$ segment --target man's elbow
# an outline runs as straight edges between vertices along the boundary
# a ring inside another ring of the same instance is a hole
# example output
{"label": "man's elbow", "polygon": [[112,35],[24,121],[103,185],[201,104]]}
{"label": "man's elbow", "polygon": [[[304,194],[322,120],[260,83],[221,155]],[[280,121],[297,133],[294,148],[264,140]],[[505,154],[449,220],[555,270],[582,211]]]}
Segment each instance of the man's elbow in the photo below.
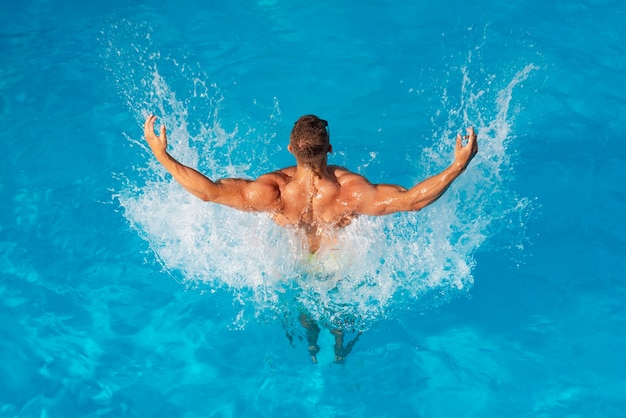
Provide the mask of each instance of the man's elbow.
{"label": "man's elbow", "polygon": [[416,212],[421,210],[433,202],[434,201],[421,199],[416,201],[412,202],[407,211]]}
{"label": "man's elbow", "polygon": [[198,191],[190,190],[188,191],[204,202],[210,202],[215,201],[215,198],[209,193],[202,191]]}

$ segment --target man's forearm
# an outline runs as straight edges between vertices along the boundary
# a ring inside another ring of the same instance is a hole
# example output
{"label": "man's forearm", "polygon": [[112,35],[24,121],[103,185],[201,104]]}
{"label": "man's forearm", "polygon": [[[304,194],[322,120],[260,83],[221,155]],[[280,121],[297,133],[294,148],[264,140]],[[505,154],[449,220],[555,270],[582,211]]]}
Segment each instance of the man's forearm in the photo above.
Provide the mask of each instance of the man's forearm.
{"label": "man's forearm", "polygon": [[412,197],[412,210],[419,210],[431,204],[441,197],[454,181],[465,169],[463,165],[457,162],[453,162],[451,165],[440,173],[429,178],[412,187],[408,192]]}
{"label": "man's forearm", "polygon": [[205,176],[193,168],[183,165],[172,157],[166,152],[159,154],[155,154],[156,158],[181,186],[194,195],[205,201],[211,200],[216,191],[217,187],[215,183]]}

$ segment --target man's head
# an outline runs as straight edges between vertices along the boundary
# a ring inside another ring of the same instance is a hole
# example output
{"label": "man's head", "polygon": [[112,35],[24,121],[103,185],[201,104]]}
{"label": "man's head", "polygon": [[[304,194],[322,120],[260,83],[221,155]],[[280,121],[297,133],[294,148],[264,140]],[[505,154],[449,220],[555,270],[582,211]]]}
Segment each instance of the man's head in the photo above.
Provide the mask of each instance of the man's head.
{"label": "man's head", "polygon": [[299,118],[296,122],[290,136],[289,150],[291,151],[298,161],[310,164],[316,164],[322,162],[326,157],[327,153],[331,151],[331,147],[329,141],[329,134],[327,128],[328,122],[313,115],[306,115]]}

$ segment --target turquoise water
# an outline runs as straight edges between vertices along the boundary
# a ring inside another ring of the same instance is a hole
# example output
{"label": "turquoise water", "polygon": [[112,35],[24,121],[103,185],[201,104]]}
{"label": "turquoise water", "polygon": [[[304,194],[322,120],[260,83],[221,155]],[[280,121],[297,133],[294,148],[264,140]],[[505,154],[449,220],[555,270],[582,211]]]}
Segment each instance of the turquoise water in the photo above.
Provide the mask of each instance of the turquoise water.
{"label": "turquoise water", "polygon": [[[536,416],[625,417],[626,411],[625,253],[626,153],[620,135],[626,121],[624,4],[616,1],[416,4],[367,2],[340,5],[269,1],[203,5],[188,2],[116,3],[41,2],[0,4],[0,127],[4,136],[0,163],[0,276],[0,416],[252,417],[257,416],[365,417]],[[468,170],[438,202],[419,213],[361,219],[341,233],[342,252],[318,259],[313,276],[303,267],[294,237],[261,215],[242,214],[192,199],[157,166],[142,142],[142,119],[153,111],[168,125],[173,154],[211,176],[255,176],[293,163],[285,145],[294,120],[310,112],[329,120],[334,164],[345,165],[375,181],[410,185],[448,165],[455,133],[471,123],[479,130],[480,152]],[[330,327],[349,320],[346,344],[363,331],[343,365],[333,363],[333,338],[324,326],[320,335],[319,364],[311,364],[297,315],[302,308]]]}

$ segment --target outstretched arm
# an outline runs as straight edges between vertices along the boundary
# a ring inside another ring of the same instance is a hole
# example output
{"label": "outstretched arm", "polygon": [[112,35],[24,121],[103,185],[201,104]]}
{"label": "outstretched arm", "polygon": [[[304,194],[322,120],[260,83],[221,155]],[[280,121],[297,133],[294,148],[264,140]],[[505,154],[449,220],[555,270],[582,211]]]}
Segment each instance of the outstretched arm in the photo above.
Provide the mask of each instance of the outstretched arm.
{"label": "outstretched arm", "polygon": [[167,153],[167,139],[165,125],[161,126],[159,135],[155,135],[154,126],[157,116],[151,115],[146,120],[144,126],[144,134],[147,142],[156,158],[183,188],[204,201],[209,201],[229,206],[239,210],[258,211],[267,211],[274,210],[279,201],[280,194],[276,182],[266,175],[254,181],[242,179],[225,179],[214,182],[196,170],[182,164]]}
{"label": "outstretched arm", "polygon": [[478,151],[477,138],[474,129],[470,126],[465,137],[469,140],[466,145],[462,144],[463,138],[461,134],[457,134],[454,158],[454,162],[447,168],[438,174],[431,177],[408,189],[394,185],[373,185],[365,186],[365,190],[360,192],[361,198],[357,213],[376,216],[406,211],[417,211],[429,205],[442,196],[452,183],[466,168]]}

